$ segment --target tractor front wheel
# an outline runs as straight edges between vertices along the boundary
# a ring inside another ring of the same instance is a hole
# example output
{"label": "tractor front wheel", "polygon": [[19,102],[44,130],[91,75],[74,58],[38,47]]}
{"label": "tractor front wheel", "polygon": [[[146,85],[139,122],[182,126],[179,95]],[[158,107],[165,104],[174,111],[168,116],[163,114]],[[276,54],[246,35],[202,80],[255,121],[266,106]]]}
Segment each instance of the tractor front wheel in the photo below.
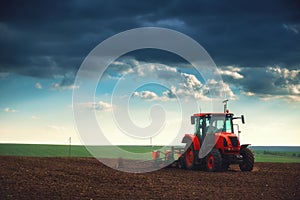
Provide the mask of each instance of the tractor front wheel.
{"label": "tractor front wheel", "polygon": [[240,151],[240,153],[243,157],[243,162],[239,164],[239,166],[242,172],[243,171],[251,171],[253,170],[254,160],[254,155],[252,151],[250,149],[246,148],[242,148]]}
{"label": "tractor front wheel", "polygon": [[222,158],[221,154],[218,149],[214,149],[207,155],[206,160],[206,170],[210,172],[220,171],[222,166]]}
{"label": "tractor front wheel", "polygon": [[190,170],[191,169],[195,169],[195,154],[193,146],[193,144],[191,144],[188,148],[187,146],[185,153],[184,152],[184,157],[182,159],[183,164],[183,168]]}

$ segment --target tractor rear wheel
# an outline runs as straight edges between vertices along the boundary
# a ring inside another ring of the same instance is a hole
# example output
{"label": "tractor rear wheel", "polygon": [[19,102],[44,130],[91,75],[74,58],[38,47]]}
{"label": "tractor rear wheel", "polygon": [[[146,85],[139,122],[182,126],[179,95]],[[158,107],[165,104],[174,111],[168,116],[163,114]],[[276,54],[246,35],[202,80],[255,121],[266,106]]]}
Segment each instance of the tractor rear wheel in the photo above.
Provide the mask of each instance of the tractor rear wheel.
{"label": "tractor rear wheel", "polygon": [[206,160],[206,170],[210,172],[220,171],[222,166],[222,158],[221,154],[218,149],[214,149],[207,155]]}
{"label": "tractor rear wheel", "polygon": [[242,148],[240,151],[240,153],[243,157],[243,162],[239,164],[240,170],[243,171],[251,171],[253,170],[254,160],[254,155],[252,151],[250,149],[246,148]]}
{"label": "tractor rear wheel", "polygon": [[182,158],[183,168],[186,169],[190,170],[191,169],[195,169],[195,152],[193,146],[193,144],[192,144],[188,147],[186,147],[186,150],[184,154],[184,157]]}

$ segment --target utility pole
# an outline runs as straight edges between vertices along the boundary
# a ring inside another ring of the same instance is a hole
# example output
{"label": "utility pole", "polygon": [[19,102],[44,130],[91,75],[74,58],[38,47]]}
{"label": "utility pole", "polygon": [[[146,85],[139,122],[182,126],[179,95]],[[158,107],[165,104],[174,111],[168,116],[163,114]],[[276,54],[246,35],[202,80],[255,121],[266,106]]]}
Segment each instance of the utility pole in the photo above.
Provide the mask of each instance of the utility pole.
{"label": "utility pole", "polygon": [[70,158],[71,156],[71,137],[69,137],[69,149],[68,154]]}

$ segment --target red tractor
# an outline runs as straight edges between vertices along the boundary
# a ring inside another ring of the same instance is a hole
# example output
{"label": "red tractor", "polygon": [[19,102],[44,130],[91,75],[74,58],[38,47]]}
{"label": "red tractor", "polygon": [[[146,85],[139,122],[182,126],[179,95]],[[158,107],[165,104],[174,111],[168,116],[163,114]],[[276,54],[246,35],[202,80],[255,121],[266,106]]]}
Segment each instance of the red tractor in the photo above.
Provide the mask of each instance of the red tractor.
{"label": "red tractor", "polygon": [[243,114],[241,117],[236,117],[226,109],[224,113],[202,113],[194,114],[191,118],[191,123],[195,125],[194,134],[186,134],[181,142],[186,144],[184,153],[180,156],[179,160],[180,166],[186,169],[204,168],[208,171],[216,171],[227,170],[230,164],[239,164],[241,171],[252,171],[254,163],[254,156],[252,151],[248,147],[249,144],[240,145],[239,138],[234,133],[234,126],[233,121],[236,119],[241,119],[242,123],[245,123]]}

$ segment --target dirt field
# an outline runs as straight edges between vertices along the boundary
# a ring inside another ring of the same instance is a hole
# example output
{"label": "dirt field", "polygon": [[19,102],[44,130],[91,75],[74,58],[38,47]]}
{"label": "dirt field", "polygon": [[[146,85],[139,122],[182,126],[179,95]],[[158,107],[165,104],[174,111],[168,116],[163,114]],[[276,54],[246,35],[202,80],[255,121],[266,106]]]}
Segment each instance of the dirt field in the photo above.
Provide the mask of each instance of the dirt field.
{"label": "dirt field", "polygon": [[300,164],[256,163],[255,168],[253,172],[240,172],[237,167],[233,167],[227,172],[211,173],[200,171],[190,171],[172,168],[162,170],[150,173],[140,174],[133,174],[121,172],[109,168],[92,158],[40,158],[18,157],[0,157],[0,199],[126,199],[197,199],[201,198],[206,199],[300,199]]}

